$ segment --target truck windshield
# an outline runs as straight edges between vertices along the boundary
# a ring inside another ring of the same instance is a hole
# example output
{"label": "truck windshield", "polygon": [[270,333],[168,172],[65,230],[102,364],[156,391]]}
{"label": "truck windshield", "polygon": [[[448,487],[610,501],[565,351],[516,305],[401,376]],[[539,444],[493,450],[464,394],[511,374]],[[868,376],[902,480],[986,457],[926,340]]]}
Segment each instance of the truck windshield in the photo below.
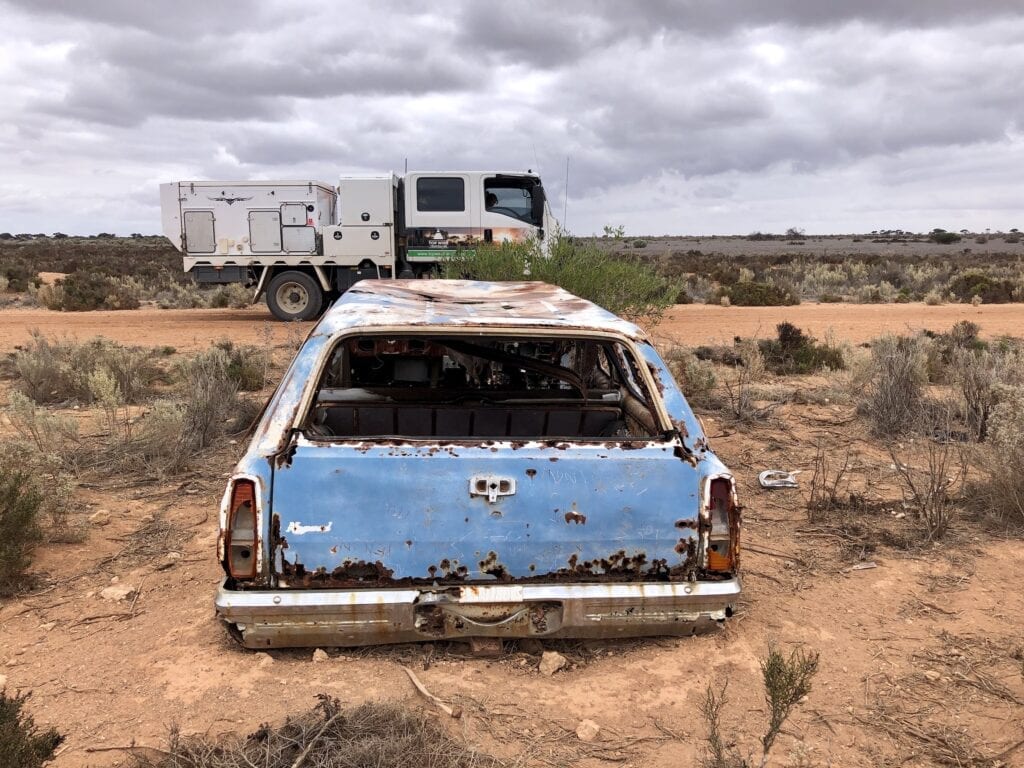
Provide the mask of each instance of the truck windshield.
{"label": "truck windshield", "polygon": [[316,398],[305,422],[308,437],[351,438],[386,437],[450,439],[515,439],[613,440],[650,439],[660,435],[658,420],[629,350],[620,343],[590,339],[457,337],[447,336],[357,336],[340,341],[318,385]]}
{"label": "truck windshield", "polygon": [[484,180],[485,212],[504,215],[535,226],[541,226],[543,222],[534,220],[534,212],[533,198],[538,195],[543,197],[543,189],[535,179],[526,177],[493,177]]}

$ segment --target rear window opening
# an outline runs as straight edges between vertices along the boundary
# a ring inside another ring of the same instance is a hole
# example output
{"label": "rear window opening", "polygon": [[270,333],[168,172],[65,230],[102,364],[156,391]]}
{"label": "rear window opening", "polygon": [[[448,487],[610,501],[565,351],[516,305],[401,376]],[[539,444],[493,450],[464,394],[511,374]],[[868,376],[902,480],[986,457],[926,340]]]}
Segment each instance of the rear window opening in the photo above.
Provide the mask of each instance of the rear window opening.
{"label": "rear window opening", "polygon": [[333,350],[316,389],[315,400],[304,422],[304,432],[310,439],[391,438],[451,440],[479,439],[582,440],[629,440],[658,438],[663,435],[635,359],[626,346],[611,340],[564,338],[507,338],[472,336],[364,335],[342,339]]}

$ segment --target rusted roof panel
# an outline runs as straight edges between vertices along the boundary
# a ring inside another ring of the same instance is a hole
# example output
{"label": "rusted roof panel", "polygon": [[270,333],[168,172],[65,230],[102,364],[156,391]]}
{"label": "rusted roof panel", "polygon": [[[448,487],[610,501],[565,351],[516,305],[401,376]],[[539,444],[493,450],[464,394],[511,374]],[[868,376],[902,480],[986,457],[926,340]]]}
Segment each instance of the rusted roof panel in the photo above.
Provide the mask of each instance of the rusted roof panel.
{"label": "rusted roof panel", "polygon": [[363,280],[352,287],[328,310],[314,333],[330,335],[352,328],[380,326],[436,326],[479,327],[496,326],[566,328],[605,331],[637,339],[646,339],[645,334],[635,325],[622,319],[593,303],[577,297],[558,287],[541,282],[492,282],[461,280],[414,280]]}

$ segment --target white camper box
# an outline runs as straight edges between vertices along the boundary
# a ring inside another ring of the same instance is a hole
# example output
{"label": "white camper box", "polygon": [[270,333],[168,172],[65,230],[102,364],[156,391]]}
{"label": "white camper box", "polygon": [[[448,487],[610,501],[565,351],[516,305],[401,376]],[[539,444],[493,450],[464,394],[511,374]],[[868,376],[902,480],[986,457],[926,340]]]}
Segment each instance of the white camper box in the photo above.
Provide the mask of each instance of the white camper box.
{"label": "white camper box", "polygon": [[317,236],[323,227],[334,223],[337,193],[330,184],[313,181],[235,182],[194,181],[161,184],[161,197],[164,234],[184,253],[184,269],[205,282],[220,282],[207,273],[209,269],[220,271],[224,267],[268,266],[275,264],[296,265],[309,262],[309,256],[317,253]]}

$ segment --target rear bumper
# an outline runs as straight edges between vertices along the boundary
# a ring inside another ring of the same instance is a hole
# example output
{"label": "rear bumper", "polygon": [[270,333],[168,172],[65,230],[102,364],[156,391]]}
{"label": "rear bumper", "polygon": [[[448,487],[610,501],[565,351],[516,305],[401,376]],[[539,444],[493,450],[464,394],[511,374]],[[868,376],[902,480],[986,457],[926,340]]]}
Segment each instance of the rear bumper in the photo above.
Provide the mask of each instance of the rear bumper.
{"label": "rear bumper", "polygon": [[692,634],[716,628],[730,615],[742,588],[739,578],[724,581],[683,583],[530,584],[472,585],[451,587],[333,590],[287,590],[239,591],[220,586],[215,601],[217,616],[230,625],[246,648],[352,646],[479,637],[524,638],[603,638]]}

